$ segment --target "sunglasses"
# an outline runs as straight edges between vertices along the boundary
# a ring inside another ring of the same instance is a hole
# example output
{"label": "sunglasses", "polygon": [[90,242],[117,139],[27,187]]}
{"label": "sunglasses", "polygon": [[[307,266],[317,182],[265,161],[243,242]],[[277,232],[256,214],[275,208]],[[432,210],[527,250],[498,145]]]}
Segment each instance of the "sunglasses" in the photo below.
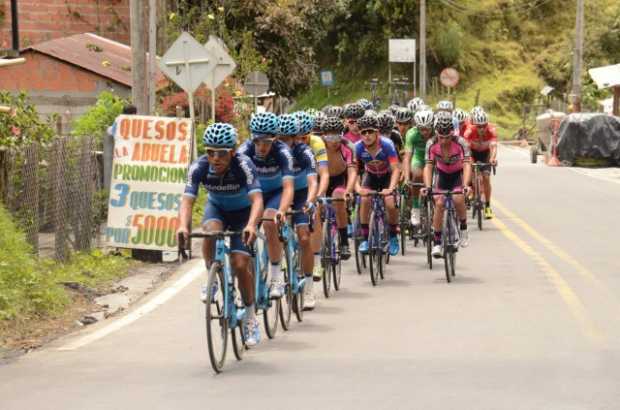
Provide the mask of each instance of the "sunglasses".
{"label": "sunglasses", "polygon": [[263,138],[259,139],[255,139],[253,142],[257,145],[263,144],[261,145],[269,145],[273,143],[275,139],[276,138]]}
{"label": "sunglasses", "polygon": [[439,134],[437,135],[439,139],[448,139],[452,138],[452,135],[445,135]]}
{"label": "sunglasses", "polygon": [[229,149],[207,149],[206,152],[207,156],[211,158],[217,157],[218,158],[224,158],[233,150]]}
{"label": "sunglasses", "polygon": [[372,135],[376,133],[377,131],[378,130],[371,129],[361,130],[360,134],[365,136],[368,135]]}
{"label": "sunglasses", "polygon": [[335,135],[331,134],[333,135],[323,135],[323,139],[326,141],[331,142],[337,142],[341,141],[341,136],[339,135]]}
{"label": "sunglasses", "polygon": [[347,123],[351,125],[357,124],[357,120],[353,119],[349,119],[348,118]]}
{"label": "sunglasses", "polygon": [[421,127],[417,126],[418,130],[428,132],[429,132],[433,129],[430,127]]}
{"label": "sunglasses", "polygon": [[271,134],[267,134],[253,133],[251,135],[251,139],[254,140],[271,138],[275,137]]}

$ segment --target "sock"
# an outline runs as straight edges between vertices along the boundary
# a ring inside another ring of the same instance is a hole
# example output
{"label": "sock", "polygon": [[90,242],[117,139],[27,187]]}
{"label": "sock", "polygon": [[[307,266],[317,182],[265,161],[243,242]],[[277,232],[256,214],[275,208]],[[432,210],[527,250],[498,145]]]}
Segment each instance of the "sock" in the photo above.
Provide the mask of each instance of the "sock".
{"label": "sock", "polygon": [[321,266],[321,258],[320,253],[314,253],[314,267]]}
{"label": "sock", "polygon": [[246,305],[246,318],[249,320],[255,320],[256,318],[255,306],[253,302],[252,304],[248,305]]}
{"label": "sock", "polygon": [[340,241],[341,245],[348,245],[348,234],[346,226],[345,228],[342,228],[338,229],[339,233]]}
{"label": "sock", "polygon": [[271,263],[270,266],[270,273],[272,280],[275,279],[279,279],[283,277],[283,273],[281,267],[280,262],[276,262],[278,263]]}
{"label": "sock", "polygon": [[398,225],[390,224],[389,231],[389,237],[392,238],[397,236],[398,234]]}
{"label": "sock", "polygon": [[369,225],[367,224],[361,224],[361,229],[362,235],[366,241],[368,239],[369,231]]}
{"label": "sock", "polygon": [[442,235],[441,231],[436,231],[438,232],[434,232],[434,244],[436,245],[440,245],[441,243],[441,239]]}
{"label": "sock", "polygon": [[414,197],[413,200],[413,208],[418,209],[420,208],[420,202],[419,197]]}
{"label": "sock", "polygon": [[305,280],[304,284],[304,288],[308,289],[308,291],[311,291],[313,288],[313,282],[314,284],[313,278],[313,274],[311,273],[305,273],[304,276],[306,280]]}
{"label": "sock", "polygon": [[486,201],[485,204],[486,207],[489,208],[490,208],[490,201]]}
{"label": "sock", "polygon": [[460,229],[463,230],[467,230],[467,220],[461,220],[460,223]]}

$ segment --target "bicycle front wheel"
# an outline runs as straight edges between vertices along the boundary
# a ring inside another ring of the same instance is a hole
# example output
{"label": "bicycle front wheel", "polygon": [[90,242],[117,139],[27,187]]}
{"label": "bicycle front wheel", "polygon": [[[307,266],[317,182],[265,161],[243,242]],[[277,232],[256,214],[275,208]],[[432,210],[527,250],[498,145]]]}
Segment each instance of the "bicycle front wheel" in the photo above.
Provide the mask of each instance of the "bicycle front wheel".
{"label": "bicycle front wheel", "polygon": [[331,295],[332,275],[333,277],[332,270],[333,262],[331,252],[332,242],[331,233],[328,222],[326,220],[323,224],[323,234],[321,250],[322,279],[324,297],[328,299]]}
{"label": "bicycle front wheel", "polygon": [[380,254],[381,242],[380,233],[378,232],[375,220],[376,218],[374,212],[371,212],[369,223],[368,248],[369,266],[370,276],[372,285],[376,286],[380,275],[381,265],[381,252]]}
{"label": "bicycle front wheel", "polygon": [[339,237],[337,231],[334,235],[334,240],[332,246],[332,255],[335,255],[332,272],[333,272],[333,280],[334,288],[337,292],[340,290],[342,277],[342,261],[340,253],[340,242]]}
{"label": "bicycle front wheel", "polygon": [[475,211],[476,213],[477,224],[480,231],[484,230],[483,229],[483,224],[482,209],[482,205],[480,204],[479,203],[476,207]]}
{"label": "bicycle front wheel", "polygon": [[205,316],[207,340],[210,361],[213,369],[216,373],[220,373],[223,368],[226,356],[228,336],[228,319],[225,313],[225,306],[227,301],[225,299],[225,283],[221,263],[212,263],[209,273],[207,284],[207,296],[205,304],[206,312]]}
{"label": "bicycle front wheel", "polygon": [[284,294],[280,299],[279,313],[281,325],[284,330],[289,330],[290,326],[290,322],[292,315],[293,300],[294,296],[292,287],[293,283],[294,268],[292,265],[292,258],[290,258],[290,251],[287,243],[285,243],[284,250],[284,259],[286,262],[286,266],[283,273],[284,273],[285,289]]}

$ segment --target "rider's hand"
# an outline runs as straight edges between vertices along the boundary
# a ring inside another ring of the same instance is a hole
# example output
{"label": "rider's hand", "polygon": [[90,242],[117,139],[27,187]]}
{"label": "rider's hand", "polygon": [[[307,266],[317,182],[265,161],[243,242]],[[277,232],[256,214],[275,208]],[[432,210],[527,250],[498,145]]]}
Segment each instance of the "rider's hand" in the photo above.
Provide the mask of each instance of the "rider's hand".
{"label": "rider's hand", "polygon": [[305,213],[308,213],[314,210],[315,206],[315,205],[313,202],[309,201],[308,200],[304,206],[304,209],[303,209]]}
{"label": "rider's hand", "polygon": [[284,212],[280,210],[278,210],[275,215],[274,218],[274,222],[277,224],[281,223],[285,220],[286,216],[286,212]]}
{"label": "rider's hand", "polygon": [[430,190],[430,188],[426,187],[424,187],[420,189],[420,194],[423,196],[427,196]]}
{"label": "rider's hand", "polygon": [[386,196],[391,195],[394,191],[395,190],[388,188],[386,188],[380,191],[380,193],[381,195]]}
{"label": "rider's hand", "polygon": [[367,196],[370,191],[370,190],[367,189],[362,187],[358,190],[358,194],[362,196]]}
{"label": "rider's hand", "polygon": [[497,159],[492,159],[490,162],[490,164],[494,167],[496,167],[498,162]]}
{"label": "rider's hand", "polygon": [[252,225],[248,225],[244,228],[243,233],[243,240],[246,245],[251,245],[256,239],[256,227]]}
{"label": "rider's hand", "polygon": [[189,235],[190,233],[188,228],[186,227],[179,227],[177,231],[177,239],[180,235],[181,236],[184,238],[182,239],[184,244],[187,245],[189,241]]}
{"label": "rider's hand", "polygon": [[469,196],[469,195],[472,191],[471,187],[470,186],[466,186],[463,188],[463,192],[465,196]]}

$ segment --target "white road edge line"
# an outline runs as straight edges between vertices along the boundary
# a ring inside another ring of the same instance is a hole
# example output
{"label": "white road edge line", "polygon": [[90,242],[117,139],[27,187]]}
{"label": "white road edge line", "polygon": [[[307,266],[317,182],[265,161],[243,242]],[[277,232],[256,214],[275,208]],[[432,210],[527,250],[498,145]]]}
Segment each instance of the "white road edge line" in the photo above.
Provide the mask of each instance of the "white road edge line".
{"label": "white road edge line", "polygon": [[203,261],[197,261],[196,265],[175,282],[149,301],[135,310],[109,324],[95,331],[65,345],[57,349],[60,351],[69,351],[78,349],[105,337],[136,321],[165,303],[204,273],[205,269]]}

